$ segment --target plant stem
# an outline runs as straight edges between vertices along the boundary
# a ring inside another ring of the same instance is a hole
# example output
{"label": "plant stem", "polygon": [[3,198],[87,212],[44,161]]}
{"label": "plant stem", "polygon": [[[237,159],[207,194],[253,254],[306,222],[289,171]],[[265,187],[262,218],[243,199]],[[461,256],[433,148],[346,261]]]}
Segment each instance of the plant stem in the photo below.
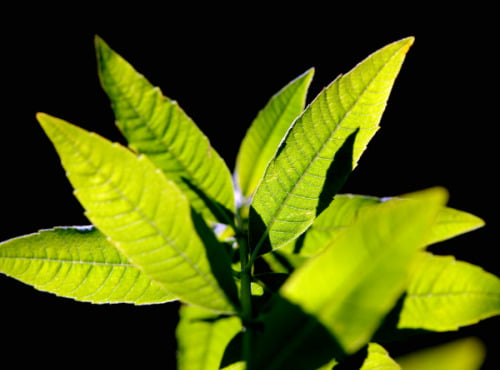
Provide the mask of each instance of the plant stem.
{"label": "plant stem", "polygon": [[246,364],[245,369],[250,368],[252,345],[253,330],[251,324],[253,315],[252,308],[252,296],[251,292],[252,272],[253,262],[250,260],[251,252],[248,242],[248,234],[245,222],[248,218],[248,199],[242,199],[240,204],[238,205],[236,215],[236,237],[239,248],[241,272],[240,273],[240,281],[241,285],[240,292],[241,316],[243,327],[242,359]]}
{"label": "plant stem", "polygon": [[249,364],[251,357],[251,352],[252,330],[249,324],[252,318],[251,286],[251,272],[252,270],[251,265],[248,265],[249,254],[248,245],[245,236],[243,236],[239,238],[238,237],[240,250],[240,261],[242,270],[241,273],[241,295],[240,299],[242,308],[243,334],[243,350],[242,348],[243,359],[246,364],[246,368],[249,368]]}

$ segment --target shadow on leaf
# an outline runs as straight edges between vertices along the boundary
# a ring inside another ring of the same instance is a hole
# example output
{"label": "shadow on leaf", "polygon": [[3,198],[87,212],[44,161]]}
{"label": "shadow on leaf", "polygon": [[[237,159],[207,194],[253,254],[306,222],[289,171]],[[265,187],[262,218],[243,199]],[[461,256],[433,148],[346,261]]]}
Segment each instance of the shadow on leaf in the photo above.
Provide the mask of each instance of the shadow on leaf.
{"label": "shadow on leaf", "polygon": [[298,306],[291,303],[279,295],[275,295],[269,303],[269,310],[257,318],[258,325],[255,329],[252,346],[253,361],[250,365],[249,369],[269,370],[274,369],[292,369],[311,370],[319,368],[333,359],[340,359],[344,357],[344,353],[339,344],[327,329],[313,316],[306,313]]}
{"label": "shadow on leaf", "polygon": [[338,193],[345,183],[349,175],[353,169],[353,164],[354,146],[357,134],[359,133],[359,128],[348,136],[336,153],[327,171],[325,181],[321,192],[319,196],[318,203],[316,210],[316,215],[318,215],[326,209],[333,200],[335,195]]}
{"label": "shadow on leaf", "polygon": [[196,212],[192,207],[191,212],[193,224],[197,233],[204,244],[207,256],[211,269],[212,273],[230,301],[237,307],[239,304],[238,293],[232,274],[231,263],[231,259],[223,245],[219,242],[211,228],[206,223],[202,216]]}
{"label": "shadow on leaf", "polygon": [[197,194],[200,199],[204,202],[204,204],[214,216],[216,221],[217,222],[232,226],[234,226],[234,213],[230,210],[221,204],[217,202],[209,197],[200,189],[188,179],[182,176],[182,181],[195,193]]}

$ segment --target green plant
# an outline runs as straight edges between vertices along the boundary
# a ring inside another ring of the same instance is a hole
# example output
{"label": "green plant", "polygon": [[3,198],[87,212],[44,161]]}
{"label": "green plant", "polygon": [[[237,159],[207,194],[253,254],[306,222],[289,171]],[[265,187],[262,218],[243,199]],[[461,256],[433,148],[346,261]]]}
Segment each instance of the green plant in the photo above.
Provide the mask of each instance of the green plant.
{"label": "green plant", "polygon": [[[383,340],[406,328],[446,332],[500,314],[500,279],[476,266],[445,256],[433,255],[425,250],[429,245],[481,227],[484,221],[474,215],[446,206],[447,190],[438,187],[389,198],[338,193],[377,129],[394,82],[413,41],[411,37],[390,44],[372,54],[348,73],[338,77],[305,108],[306,95],[314,70],[308,70],[281,89],[256,116],[241,145],[233,175],[199,129],[174,101],[166,97],[102,40],[96,37],[99,76],[103,87],[111,101],[118,126],[130,145],[126,148],[55,117],[40,113],[36,117],[57,150],[68,178],[92,226],[56,227],[0,243],[0,271],[44,291],[82,301],[101,303],[155,304],[178,300],[182,302],[177,332],[179,369],[328,369],[367,348],[367,356],[361,368],[399,367],[383,347]],[[439,357],[446,361],[459,356],[448,348],[399,361],[409,367]],[[471,362],[469,369],[478,368],[482,354],[475,341],[455,343]]]}

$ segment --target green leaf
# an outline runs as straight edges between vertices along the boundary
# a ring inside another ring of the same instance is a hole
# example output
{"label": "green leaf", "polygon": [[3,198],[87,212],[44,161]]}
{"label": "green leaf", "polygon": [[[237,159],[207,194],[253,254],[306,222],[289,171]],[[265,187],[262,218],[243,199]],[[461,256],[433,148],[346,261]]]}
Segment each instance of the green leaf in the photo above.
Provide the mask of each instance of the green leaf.
{"label": "green leaf", "polygon": [[192,220],[191,209],[187,199],[174,182],[170,181],[143,155],[137,156],[129,150],[62,120],[45,114],[38,114],[37,118],[54,145],[61,159],[67,175],[75,190],[75,195],[85,209],[87,216],[95,226],[103,232],[126,258],[154,281],[184,301],[221,312],[233,312],[233,309],[211,270],[203,242],[198,235]]}
{"label": "green leaf", "polygon": [[274,155],[282,139],[293,122],[304,109],[307,92],[315,70],[311,69],[292,81],[270,99],[264,108],[260,111],[247,132],[242,142],[237,156],[235,173],[240,191],[245,198],[251,197],[263,175],[268,163]]}
{"label": "green leaf", "polygon": [[296,238],[310,226],[314,219],[330,202],[356,164],[368,143],[378,129],[380,120],[394,82],[408,50],[413,42],[413,38],[407,38],[384,47],[371,55],[347,74],[338,78],[322,91],[292,126],[266,170],[264,177],[257,189],[251,205],[250,228],[253,239],[251,244],[256,250],[262,247],[276,249]]}
{"label": "green leaf", "polygon": [[316,370],[332,370],[339,363],[334,359],[333,358],[330,362],[319,368]]}
{"label": "green leaf", "polygon": [[171,294],[154,282],[116,250],[102,233],[93,227],[75,227],[59,227],[16,238],[0,243],[0,271],[40,290],[56,294],[56,295],[94,303],[125,303],[142,304],[161,303],[177,299]]}
{"label": "green leaf", "polygon": [[331,244],[321,253],[310,259],[293,272],[281,289],[281,294],[292,302],[301,306],[304,311],[317,317],[332,333],[347,353],[353,353],[368,342],[383,318],[394,306],[406,287],[411,264],[438,212],[445,202],[446,193],[441,187],[405,196],[408,200],[404,202],[391,200],[381,204],[376,207],[369,207]]}
{"label": "green leaf", "polygon": [[480,370],[485,358],[486,352],[484,344],[478,339],[473,337],[464,338],[451,342],[413,352],[397,358],[397,361],[401,366],[405,370]]}
{"label": "green leaf", "polygon": [[300,240],[301,245],[290,244],[284,248],[291,251],[295,248],[302,256],[313,256],[330,243],[347,227],[352,224],[357,217],[359,212],[366,206],[375,205],[381,203],[380,198],[345,194],[335,196],[334,200],[330,204],[314,221],[314,222],[304,235],[303,240]]}
{"label": "green leaf", "polygon": [[[299,250],[300,254],[304,256],[311,256],[317,253],[324,247],[331,242],[348,226],[353,223],[359,213],[363,211],[364,207],[376,205],[387,200],[389,198],[380,198],[369,196],[346,194],[337,194],[334,200],[324,212],[319,215],[304,236],[304,239],[300,241],[300,246],[292,244],[283,248],[292,252],[294,248]],[[469,213],[448,207],[443,207],[440,211],[436,221],[430,230],[429,235],[423,245],[426,246],[472,231],[484,225],[484,221],[478,217]]]}
{"label": "green leaf", "polygon": [[464,233],[472,231],[484,226],[485,222],[480,218],[472,214],[459,210],[447,207],[444,207],[440,213],[437,222],[432,228],[428,239],[425,244],[426,246],[443,241]]}
{"label": "green leaf", "polygon": [[380,345],[376,343],[369,343],[368,348],[368,355],[363,364],[360,370],[376,370],[380,369],[395,370],[401,370],[401,367],[391,358],[386,350]]}
{"label": "green leaf", "polygon": [[178,347],[177,353],[178,365],[178,370],[215,370],[219,369],[225,348],[233,337],[242,329],[241,320],[237,317],[220,317],[213,313],[193,306],[187,306],[183,305],[180,310],[180,320],[176,330],[176,334]]}
{"label": "green leaf", "polygon": [[500,315],[500,279],[494,275],[485,271],[480,267],[461,261],[457,261],[451,256],[437,256],[427,253],[422,253],[416,264],[410,280],[400,317],[398,328],[418,328],[437,331],[443,331],[456,330],[463,326],[474,324],[483,319]]}
{"label": "green leaf", "polygon": [[[118,127],[126,138],[131,148],[148,156],[156,166],[162,170],[168,178],[175,182],[186,195],[194,208],[210,220],[218,220],[228,223],[227,211],[234,211],[234,196],[231,174],[224,161],[211,146],[207,138],[179,106],[177,102],[166,97],[143,76],[136,71],[132,66],[113,50],[100,38],[96,37],[95,42],[97,53],[100,81],[112,104]],[[207,198],[211,203],[207,204]]]}
{"label": "green leaf", "polygon": [[235,363],[234,363],[230,365],[224,367],[222,370],[245,370],[245,362],[240,361]]}

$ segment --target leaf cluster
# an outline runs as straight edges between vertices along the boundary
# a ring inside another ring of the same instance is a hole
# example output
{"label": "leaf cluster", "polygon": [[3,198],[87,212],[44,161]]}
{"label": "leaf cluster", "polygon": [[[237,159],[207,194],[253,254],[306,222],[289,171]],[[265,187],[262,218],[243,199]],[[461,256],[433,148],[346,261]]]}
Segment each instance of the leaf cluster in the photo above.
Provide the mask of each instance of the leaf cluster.
{"label": "leaf cluster", "polygon": [[[360,369],[413,367],[441,359],[440,364],[453,362],[450,347],[394,360],[382,346],[384,339],[404,330],[451,331],[500,314],[500,279],[478,267],[450,256],[437,256],[425,250],[428,246],[483,226],[484,222],[477,216],[447,206],[447,190],[438,187],[386,198],[341,193],[342,187],[377,130],[395,81],[414,39],[410,37],[386,45],[366,58],[345,75],[340,75],[306,106],[307,94],[315,69],[306,70],[271,97],[252,122],[238,151],[235,168],[232,173],[200,129],[175,101],[167,97],[97,36],[95,40],[99,78],[113,109],[117,125],[128,143],[128,148],[51,115],[40,113],[36,117],[53,145],[91,225],[58,227],[11,239],[0,244],[0,271],[40,290],[85,302],[102,303],[158,304],[173,301],[182,301],[178,331],[178,369],[329,369],[349,361],[354,354],[367,352]],[[478,368],[484,355],[482,347],[470,340],[454,344],[468,361],[468,369]]]}

